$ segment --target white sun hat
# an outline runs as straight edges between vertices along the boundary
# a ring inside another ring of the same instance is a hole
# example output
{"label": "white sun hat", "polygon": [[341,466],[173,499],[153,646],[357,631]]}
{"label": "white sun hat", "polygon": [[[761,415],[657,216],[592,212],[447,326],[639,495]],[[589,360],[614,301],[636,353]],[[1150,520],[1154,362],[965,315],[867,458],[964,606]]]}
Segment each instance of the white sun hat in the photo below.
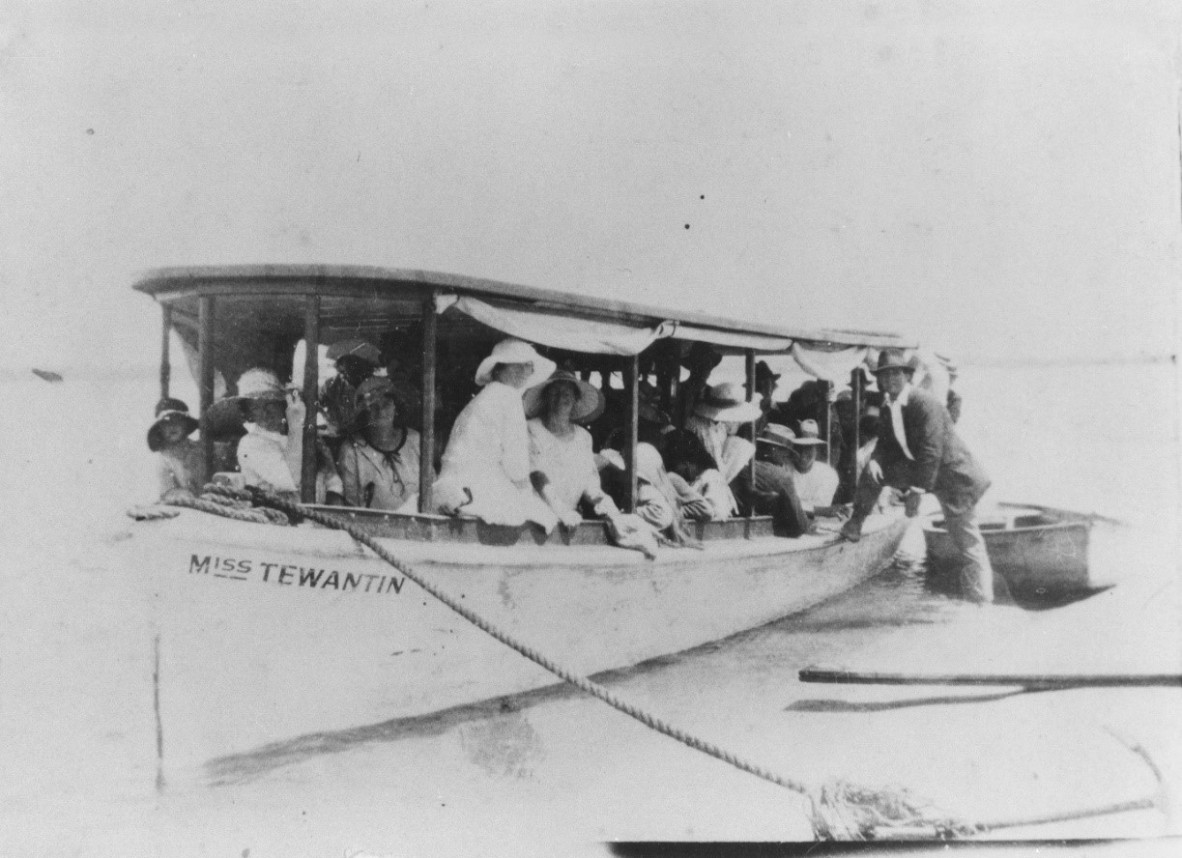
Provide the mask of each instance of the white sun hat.
{"label": "white sun hat", "polygon": [[532,363],[533,371],[522,388],[529,388],[535,386],[546,380],[556,369],[556,363],[538,354],[532,345],[515,338],[507,338],[497,343],[488,357],[481,362],[475,376],[476,383],[482,387],[492,381],[492,372],[498,364],[515,364]]}

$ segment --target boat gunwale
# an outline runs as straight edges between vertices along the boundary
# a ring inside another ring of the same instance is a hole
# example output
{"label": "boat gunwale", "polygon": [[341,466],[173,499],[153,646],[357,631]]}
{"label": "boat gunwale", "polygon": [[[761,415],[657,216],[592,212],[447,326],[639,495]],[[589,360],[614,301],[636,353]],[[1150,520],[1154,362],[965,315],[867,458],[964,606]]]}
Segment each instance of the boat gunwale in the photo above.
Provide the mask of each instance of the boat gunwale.
{"label": "boat gunwale", "polygon": [[[1022,504],[1006,502],[998,502],[998,508],[1030,510],[1045,516],[1052,516],[1053,520],[1041,524],[1018,526],[1006,528],[981,527],[982,536],[996,538],[1002,535],[1009,534],[1021,535],[1037,531],[1061,531],[1080,527],[1086,532],[1090,531],[1095,523],[1095,518],[1087,514],[1059,508],[1030,504]],[[925,534],[948,534],[947,529],[936,524],[937,520],[943,522],[943,513],[929,516],[922,522],[922,529]],[[977,522],[981,526],[981,518]]]}

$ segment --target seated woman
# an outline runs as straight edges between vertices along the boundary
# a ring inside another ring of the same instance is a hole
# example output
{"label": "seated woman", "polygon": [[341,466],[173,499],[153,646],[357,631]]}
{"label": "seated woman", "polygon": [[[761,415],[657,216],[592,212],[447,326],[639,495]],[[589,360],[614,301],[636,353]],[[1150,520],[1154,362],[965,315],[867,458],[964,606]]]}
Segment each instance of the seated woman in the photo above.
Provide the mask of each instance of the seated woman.
{"label": "seated woman", "polygon": [[729,485],[749,463],[756,449],[752,442],[738,436],[737,432],[743,424],[755,422],[763,416],[758,402],[750,402],[745,399],[742,385],[734,383],[723,383],[709,387],[686,422],[685,428],[695,434],[716,463],[725,488],[727,516],[737,515],[739,511],[737,502]]}
{"label": "seated woman", "polygon": [[393,382],[384,377],[372,377],[360,383],[356,392],[353,410],[360,430],[345,441],[338,456],[338,466],[346,502],[351,506],[405,512],[417,512],[420,470],[420,434],[403,424],[399,395]]}
{"label": "seated woman", "polygon": [[196,430],[199,424],[197,420],[189,414],[187,405],[181,400],[165,398],[158,403],[155,410],[156,419],[147,432],[147,443],[150,450],[157,454],[158,480],[161,500],[168,500],[170,496],[197,494],[201,488],[196,482],[199,474],[200,446],[188,437]]}
{"label": "seated woman", "polygon": [[[285,390],[273,371],[255,367],[243,373],[238,382],[238,395],[233,398],[241,410],[247,434],[238,443],[237,456],[244,483],[284,496],[299,498],[302,475],[303,427],[306,408],[297,390]],[[341,482],[326,448],[318,446],[318,464],[315,493],[315,502],[340,504],[343,500]]]}
{"label": "seated woman", "polygon": [[[667,434],[665,439],[664,456],[670,479],[679,490],[679,502],[683,512],[696,520],[722,520],[730,517],[734,498],[715,461],[697,436],[689,430],[676,430]],[[685,497],[692,497],[693,492],[706,503],[700,505],[686,501]],[[674,479],[679,477],[688,487],[691,492],[684,492]]]}
{"label": "seated woman", "polygon": [[593,386],[567,371],[557,371],[541,384],[528,390],[523,397],[530,442],[531,481],[535,489],[565,527],[576,527],[582,519],[578,509],[580,502],[585,502],[597,515],[609,517],[619,512],[616,504],[603,490],[595,461],[590,432],[575,423],[600,413],[603,395]]}
{"label": "seated woman", "polygon": [[464,407],[457,418],[443,455],[440,477],[433,490],[439,511],[449,514],[475,515],[488,523],[517,526],[532,520],[550,531],[558,521],[554,511],[534,492],[530,479],[529,437],[522,400],[523,391],[544,381],[554,372],[555,364],[537,353],[532,346],[518,339],[508,338],[498,343],[477,369],[475,380],[483,389]]}

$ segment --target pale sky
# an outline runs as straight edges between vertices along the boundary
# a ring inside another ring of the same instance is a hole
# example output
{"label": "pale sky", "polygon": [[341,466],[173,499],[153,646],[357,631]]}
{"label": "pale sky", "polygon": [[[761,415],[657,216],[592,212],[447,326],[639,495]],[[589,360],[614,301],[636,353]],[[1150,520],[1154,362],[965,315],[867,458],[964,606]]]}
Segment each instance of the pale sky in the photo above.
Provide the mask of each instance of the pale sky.
{"label": "pale sky", "polygon": [[139,365],[156,360],[158,314],[150,300],[128,290],[136,271],[162,265],[264,262],[311,262],[425,268],[773,321],[901,331],[963,358],[1111,358],[1176,352],[1182,228],[1179,135],[1179,2],[776,0],[772,2],[543,2],[254,2],[211,0],[48,3],[0,3],[0,367]]}

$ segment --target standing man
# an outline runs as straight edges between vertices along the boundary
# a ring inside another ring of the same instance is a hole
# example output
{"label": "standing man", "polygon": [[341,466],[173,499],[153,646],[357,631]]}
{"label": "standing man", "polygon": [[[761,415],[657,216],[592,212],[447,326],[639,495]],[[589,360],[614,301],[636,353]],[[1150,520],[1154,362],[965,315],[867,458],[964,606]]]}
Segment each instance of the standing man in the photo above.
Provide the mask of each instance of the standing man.
{"label": "standing man", "polygon": [[870,513],[884,484],[903,490],[907,517],[915,517],[924,493],[935,493],[944,515],[946,529],[962,557],[961,581],[963,593],[972,601],[986,603],[993,601],[993,574],[976,517],[975,506],[991,483],[956,433],[946,407],[935,396],[910,384],[915,368],[898,348],[881,351],[875,374],[884,397],[877,446],[865,471],[860,476],[851,519],[842,527],[841,536],[851,542],[859,541],[864,518]]}

